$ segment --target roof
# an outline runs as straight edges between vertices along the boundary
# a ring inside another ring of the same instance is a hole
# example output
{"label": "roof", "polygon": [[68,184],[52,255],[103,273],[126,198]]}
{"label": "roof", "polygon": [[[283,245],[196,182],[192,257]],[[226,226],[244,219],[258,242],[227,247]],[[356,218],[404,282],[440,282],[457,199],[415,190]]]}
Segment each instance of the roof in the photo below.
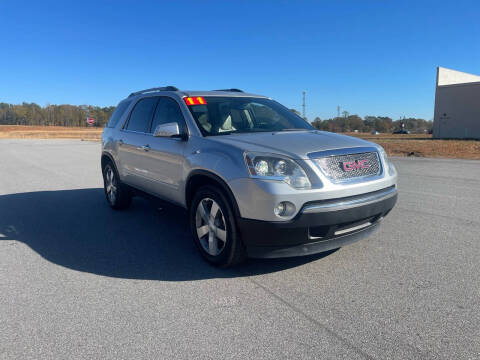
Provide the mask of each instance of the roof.
{"label": "roof", "polygon": [[186,90],[184,91],[180,91],[183,93],[187,96],[218,96],[239,97],[256,97],[267,98],[266,96],[249,93],[242,92],[222,91],[215,90],[211,91],[191,90]]}
{"label": "roof", "polygon": [[462,85],[476,83],[480,82],[480,75],[471,74],[455,70],[449,69],[442,67],[437,67],[437,87],[444,86],[458,85]]}
{"label": "roof", "polygon": [[217,96],[240,97],[255,97],[268,98],[265,96],[248,93],[243,92],[242,90],[236,89],[209,90],[180,90],[173,86],[167,86],[165,87],[158,87],[132,92],[128,97],[138,96],[146,94],[150,94],[162,92],[166,92],[175,93],[181,97],[186,96]]}

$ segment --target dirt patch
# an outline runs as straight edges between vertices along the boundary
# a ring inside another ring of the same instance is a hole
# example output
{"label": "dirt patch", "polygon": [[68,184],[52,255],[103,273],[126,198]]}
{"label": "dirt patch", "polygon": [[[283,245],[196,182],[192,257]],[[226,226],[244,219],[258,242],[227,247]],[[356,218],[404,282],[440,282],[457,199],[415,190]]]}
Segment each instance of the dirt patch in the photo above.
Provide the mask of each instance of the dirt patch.
{"label": "dirt patch", "polygon": [[92,128],[49,126],[33,126],[11,125],[0,125],[0,138],[10,138],[43,139],[72,139],[95,140],[100,140],[103,128]]}
{"label": "dirt patch", "polygon": [[383,134],[375,135],[359,133],[348,133],[348,135],[359,137],[366,140],[374,142],[380,145],[386,150],[389,155],[396,156],[434,157],[439,158],[452,158],[480,160],[480,141],[476,140],[443,140],[433,139],[431,135],[425,134]]}

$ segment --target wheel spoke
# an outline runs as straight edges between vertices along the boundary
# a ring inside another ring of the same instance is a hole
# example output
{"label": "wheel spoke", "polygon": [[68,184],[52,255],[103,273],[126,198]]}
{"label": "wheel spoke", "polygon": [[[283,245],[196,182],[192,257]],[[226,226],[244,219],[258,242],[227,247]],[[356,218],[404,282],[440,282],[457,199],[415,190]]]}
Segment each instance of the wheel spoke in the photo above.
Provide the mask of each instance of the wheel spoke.
{"label": "wheel spoke", "polygon": [[199,212],[202,219],[207,223],[208,223],[208,216],[204,206],[204,202],[202,201],[201,201],[198,206],[198,212]]}
{"label": "wheel spoke", "polygon": [[217,227],[215,232],[218,239],[225,243],[226,241],[226,231]]}
{"label": "wheel spoke", "polygon": [[110,194],[110,199],[112,204],[115,203],[116,197],[116,195],[114,191],[111,191]]}
{"label": "wheel spoke", "polygon": [[210,218],[213,222],[214,221],[219,210],[219,208],[218,204],[214,201],[213,200],[210,212]]}
{"label": "wheel spoke", "polygon": [[214,256],[217,255],[218,250],[217,246],[217,242],[213,232],[210,232],[209,235],[208,241],[209,253]]}
{"label": "wheel spoke", "polygon": [[197,227],[197,234],[199,238],[200,239],[204,237],[209,231],[209,229],[208,225],[204,225],[200,227]]}

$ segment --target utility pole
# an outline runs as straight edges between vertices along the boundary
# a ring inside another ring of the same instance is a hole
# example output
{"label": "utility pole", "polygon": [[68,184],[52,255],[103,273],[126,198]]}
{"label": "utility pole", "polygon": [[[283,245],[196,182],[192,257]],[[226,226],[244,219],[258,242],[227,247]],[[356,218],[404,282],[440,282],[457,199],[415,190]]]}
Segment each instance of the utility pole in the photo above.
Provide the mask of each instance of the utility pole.
{"label": "utility pole", "polygon": [[337,107],[337,115],[338,119],[340,116],[340,112],[341,108],[339,104]]}
{"label": "utility pole", "polygon": [[303,99],[302,106],[303,114],[303,118],[306,119],[306,105],[305,101],[306,91],[302,91]]}

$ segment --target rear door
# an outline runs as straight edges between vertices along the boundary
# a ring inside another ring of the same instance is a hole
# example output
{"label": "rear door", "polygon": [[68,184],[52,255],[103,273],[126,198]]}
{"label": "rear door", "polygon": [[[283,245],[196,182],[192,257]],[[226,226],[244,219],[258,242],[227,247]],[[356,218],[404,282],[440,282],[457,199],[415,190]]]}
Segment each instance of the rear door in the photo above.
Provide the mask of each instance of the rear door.
{"label": "rear door", "polygon": [[149,164],[146,157],[149,149],[149,144],[153,137],[150,132],[151,121],[158,101],[158,97],[147,97],[139,100],[135,105],[124,128],[120,132],[120,137],[118,149],[119,162],[123,180],[129,184],[142,189],[148,188],[149,180],[154,175],[150,174]]}
{"label": "rear door", "polygon": [[[179,194],[180,185],[183,180],[183,175],[184,153],[187,142],[180,138],[152,137],[149,143],[150,148],[146,155],[146,162],[145,166],[149,169],[148,173],[152,181],[150,190],[157,195],[164,198],[178,202],[183,201],[180,192]],[[153,119],[150,132],[153,133],[158,125],[175,122],[177,123],[182,132],[186,132],[186,124],[179,105],[173,98],[164,96],[159,99]]]}

